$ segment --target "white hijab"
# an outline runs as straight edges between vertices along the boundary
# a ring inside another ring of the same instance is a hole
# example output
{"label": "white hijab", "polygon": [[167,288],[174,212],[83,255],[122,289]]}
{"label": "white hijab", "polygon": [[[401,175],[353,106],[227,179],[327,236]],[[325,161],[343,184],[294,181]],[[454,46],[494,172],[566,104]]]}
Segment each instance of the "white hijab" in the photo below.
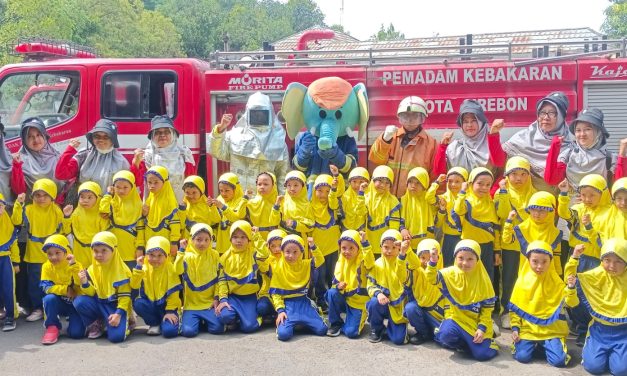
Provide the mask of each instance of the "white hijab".
{"label": "white hijab", "polygon": [[144,157],[144,161],[147,168],[154,166],[160,166],[165,167],[168,171],[171,184],[178,202],[181,202],[184,194],[183,189],[183,184],[185,176],[185,163],[195,164],[191,150],[187,147],[178,145],[178,137],[176,132],[172,131],[172,143],[164,148],[159,148],[153,140],[149,142],[145,150]]}

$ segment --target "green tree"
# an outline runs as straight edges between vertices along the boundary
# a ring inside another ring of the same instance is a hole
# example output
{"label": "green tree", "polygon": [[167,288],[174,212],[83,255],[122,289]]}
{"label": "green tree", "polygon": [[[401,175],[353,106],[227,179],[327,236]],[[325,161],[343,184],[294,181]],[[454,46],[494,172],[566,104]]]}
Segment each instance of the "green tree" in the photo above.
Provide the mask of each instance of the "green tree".
{"label": "green tree", "polygon": [[370,37],[371,40],[377,41],[400,40],[405,39],[405,35],[399,31],[397,31],[391,22],[387,28],[382,24],[378,32]]}
{"label": "green tree", "polygon": [[606,18],[601,28],[601,30],[611,38],[620,38],[627,37],[627,1],[623,0],[611,0],[611,5],[606,8],[605,13]]}
{"label": "green tree", "polygon": [[289,0],[287,3],[291,19],[292,27],[293,32],[298,32],[316,26],[325,26],[324,20],[325,16],[317,5],[313,0]]}

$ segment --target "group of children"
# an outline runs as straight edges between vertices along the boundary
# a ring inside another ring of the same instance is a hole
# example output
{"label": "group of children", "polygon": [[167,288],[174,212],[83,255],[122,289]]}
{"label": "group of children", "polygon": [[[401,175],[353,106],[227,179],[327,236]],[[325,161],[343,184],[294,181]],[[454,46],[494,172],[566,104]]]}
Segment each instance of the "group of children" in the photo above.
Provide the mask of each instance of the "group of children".
{"label": "group of children", "polygon": [[[293,170],[279,183],[271,172],[257,176],[257,193],[243,192],[236,175],[227,172],[218,179],[219,198],[208,197],[202,177],[189,176],[183,182],[184,201],[178,203],[165,168],[154,165],[144,175],[147,196],[141,199],[133,172],[118,171],[106,193],[91,181],[80,185],[78,207],[55,205],[56,185],[45,178],[34,183],[30,205],[23,194],[18,197],[11,216],[4,210],[5,200],[0,197],[0,270],[2,301],[6,311],[4,331],[15,329],[16,306],[12,280],[20,258],[16,240],[18,226],[27,225],[26,260],[29,271],[28,287],[33,306],[45,312],[44,344],[56,343],[61,327],[60,317],[69,316],[69,338],[98,338],[106,331],[109,341],[122,342],[132,330],[136,313],[149,325],[148,334],[193,337],[203,330],[217,335],[236,328],[245,333],[255,332],[265,320],[275,320],[279,340],[289,340],[299,325],[318,335],[358,337],[368,319],[371,342],[379,342],[385,333],[394,344],[434,341],[446,348],[463,349],[480,361],[496,357],[494,309],[508,312],[515,360],[528,363],[535,351],[542,348],[550,365],[565,366],[569,360],[565,342],[569,330],[564,312],[567,306],[574,322],[587,328],[582,364],[593,374],[608,369],[614,374],[627,375],[627,289],[625,223],[627,208],[627,178],[617,180],[610,191],[601,175],[584,176],[578,188],[581,202],[569,208],[569,183],[563,182],[558,201],[550,192],[536,191],[531,183],[529,162],[517,156],[508,160],[504,178],[496,184],[491,170],[454,168],[430,182],[429,173],[421,167],[409,171],[406,192],[400,200],[389,191],[395,177],[388,166],[378,166],[371,175],[361,166],[351,171],[346,182],[333,165],[330,174],[317,176],[308,197],[306,176]],[[565,267],[560,261],[562,232],[556,227],[556,214],[570,223],[572,255]],[[277,185],[284,183],[286,195],[278,195]],[[501,265],[502,282],[493,273]],[[323,318],[322,311],[328,311],[328,326]],[[416,330],[408,336],[408,323]]]}

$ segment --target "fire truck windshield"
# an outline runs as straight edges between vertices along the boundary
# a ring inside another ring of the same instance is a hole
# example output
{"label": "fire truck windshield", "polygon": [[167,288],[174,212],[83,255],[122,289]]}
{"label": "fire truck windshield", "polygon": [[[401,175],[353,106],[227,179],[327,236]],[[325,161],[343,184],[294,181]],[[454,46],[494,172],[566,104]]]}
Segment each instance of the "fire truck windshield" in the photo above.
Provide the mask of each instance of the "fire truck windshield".
{"label": "fire truck windshield", "polygon": [[6,138],[18,137],[21,122],[27,118],[35,116],[41,118],[47,127],[57,124],[75,115],[77,108],[79,89],[79,74],[65,73],[18,73],[7,77],[0,85],[0,116],[5,126]]}

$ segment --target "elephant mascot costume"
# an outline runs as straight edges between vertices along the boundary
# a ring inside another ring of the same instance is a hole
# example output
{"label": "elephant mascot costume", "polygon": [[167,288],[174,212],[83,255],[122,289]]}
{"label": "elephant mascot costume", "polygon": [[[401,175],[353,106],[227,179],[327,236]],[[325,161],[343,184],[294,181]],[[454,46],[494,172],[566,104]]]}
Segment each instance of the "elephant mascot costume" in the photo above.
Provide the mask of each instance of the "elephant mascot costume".
{"label": "elephant mascot costume", "polygon": [[[304,172],[308,178],[308,186],[314,181],[317,175],[330,173],[329,165],[334,164],[343,175],[347,175],[357,164],[358,153],[357,144],[353,130],[358,124],[358,140],[364,136],[369,116],[369,110],[366,89],[364,84],[358,83],[354,87],[344,79],[337,77],[324,77],[313,82],[307,87],[300,83],[295,82],[288,85],[283,99],[281,112],[285,120],[288,137],[292,139],[296,138],[293,162],[295,168]],[[295,137],[304,126],[307,130]]]}

